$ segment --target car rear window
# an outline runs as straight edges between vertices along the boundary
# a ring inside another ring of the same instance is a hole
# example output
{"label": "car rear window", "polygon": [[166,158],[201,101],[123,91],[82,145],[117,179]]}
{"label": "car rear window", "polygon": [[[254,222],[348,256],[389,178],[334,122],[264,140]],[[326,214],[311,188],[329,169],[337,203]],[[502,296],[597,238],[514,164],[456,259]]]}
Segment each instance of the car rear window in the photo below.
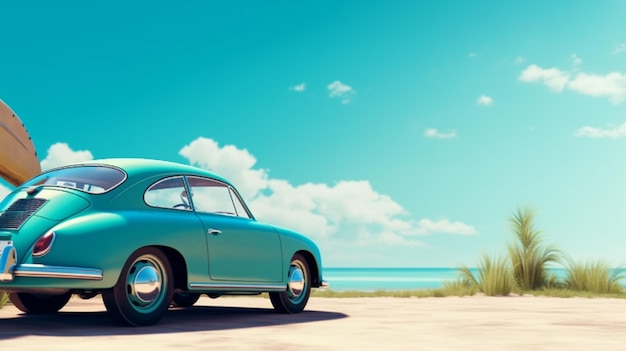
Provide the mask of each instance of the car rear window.
{"label": "car rear window", "polygon": [[55,169],[42,174],[30,180],[23,184],[24,187],[41,185],[46,186],[52,186],[76,189],[85,192],[93,194],[101,194],[110,191],[122,183],[126,178],[126,174],[120,169],[108,166],[98,165],[82,165]]}

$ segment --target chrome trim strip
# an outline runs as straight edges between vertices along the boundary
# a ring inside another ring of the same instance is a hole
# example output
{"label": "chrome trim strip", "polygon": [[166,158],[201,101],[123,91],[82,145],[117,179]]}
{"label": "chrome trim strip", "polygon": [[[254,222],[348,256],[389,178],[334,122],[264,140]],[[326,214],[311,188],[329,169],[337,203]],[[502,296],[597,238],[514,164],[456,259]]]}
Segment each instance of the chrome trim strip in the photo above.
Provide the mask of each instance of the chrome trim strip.
{"label": "chrome trim strip", "polygon": [[103,270],[88,268],[56,266],[51,266],[39,264],[21,264],[16,267],[13,274],[18,277],[54,278],[73,279],[96,280],[103,280]]}
{"label": "chrome trim strip", "polygon": [[286,291],[286,285],[280,284],[235,284],[213,283],[190,283],[189,286],[192,289],[208,289],[215,290],[238,291],[242,290],[253,291]]}
{"label": "chrome trim strip", "polygon": [[324,289],[329,287],[330,285],[327,281],[323,280],[322,280],[320,285],[321,286],[319,287]]}
{"label": "chrome trim strip", "polygon": [[9,244],[3,250],[0,254],[0,281],[13,281],[13,276],[11,273],[16,265],[17,259],[17,252],[13,245]]}

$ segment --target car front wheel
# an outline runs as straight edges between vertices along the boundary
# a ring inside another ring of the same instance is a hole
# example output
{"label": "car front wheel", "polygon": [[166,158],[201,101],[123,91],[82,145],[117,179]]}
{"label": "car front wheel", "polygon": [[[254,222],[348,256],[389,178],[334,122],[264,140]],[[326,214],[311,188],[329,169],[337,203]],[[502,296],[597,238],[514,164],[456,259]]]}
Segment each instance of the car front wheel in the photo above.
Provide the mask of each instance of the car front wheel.
{"label": "car front wheel", "polygon": [[13,305],[23,312],[30,314],[46,314],[55,313],[65,306],[71,297],[71,293],[68,292],[63,294],[57,295],[34,294],[28,293],[9,293],[9,299]]}
{"label": "car front wheel", "polygon": [[306,259],[300,254],[295,254],[290,263],[288,277],[287,290],[279,292],[270,292],[269,295],[271,302],[275,310],[280,313],[298,313],[304,310],[310,296],[311,282],[310,271]]}
{"label": "car front wheel", "polygon": [[134,326],[145,326],[157,323],[168,309],[173,295],[173,280],[172,270],[165,254],[157,248],[145,248],[137,251],[128,259],[123,268],[116,284],[113,288],[103,291],[102,296],[106,309],[117,323]]}

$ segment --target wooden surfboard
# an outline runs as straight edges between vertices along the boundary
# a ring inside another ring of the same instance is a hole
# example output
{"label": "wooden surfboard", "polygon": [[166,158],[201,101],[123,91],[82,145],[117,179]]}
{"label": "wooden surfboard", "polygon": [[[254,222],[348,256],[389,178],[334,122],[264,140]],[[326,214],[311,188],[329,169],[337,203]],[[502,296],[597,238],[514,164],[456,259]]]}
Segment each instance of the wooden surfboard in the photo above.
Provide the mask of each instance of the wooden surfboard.
{"label": "wooden surfboard", "polygon": [[39,160],[33,143],[24,125],[17,115],[0,99],[0,177],[4,178],[7,182],[16,186],[41,172]]}

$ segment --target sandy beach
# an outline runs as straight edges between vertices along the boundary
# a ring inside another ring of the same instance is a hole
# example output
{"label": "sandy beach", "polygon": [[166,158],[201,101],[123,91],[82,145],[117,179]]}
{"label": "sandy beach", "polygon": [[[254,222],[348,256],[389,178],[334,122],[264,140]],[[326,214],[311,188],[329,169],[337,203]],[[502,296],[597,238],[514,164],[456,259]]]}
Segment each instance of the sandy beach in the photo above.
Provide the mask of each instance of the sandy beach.
{"label": "sandy beach", "polygon": [[0,347],[4,350],[104,350],[204,350],[209,349],[250,350],[403,350],[411,349],[430,350],[626,350],[626,300],[614,299],[558,298],[534,297],[474,297],[422,298],[312,298],[305,313],[293,315],[280,315],[273,312],[269,301],[263,298],[247,297],[213,299],[202,298],[195,307],[187,309],[172,309],[158,325],[141,328],[118,327],[112,324],[100,299],[84,300],[74,299],[58,314],[50,316],[25,316],[12,306],[6,306],[0,310]]}

